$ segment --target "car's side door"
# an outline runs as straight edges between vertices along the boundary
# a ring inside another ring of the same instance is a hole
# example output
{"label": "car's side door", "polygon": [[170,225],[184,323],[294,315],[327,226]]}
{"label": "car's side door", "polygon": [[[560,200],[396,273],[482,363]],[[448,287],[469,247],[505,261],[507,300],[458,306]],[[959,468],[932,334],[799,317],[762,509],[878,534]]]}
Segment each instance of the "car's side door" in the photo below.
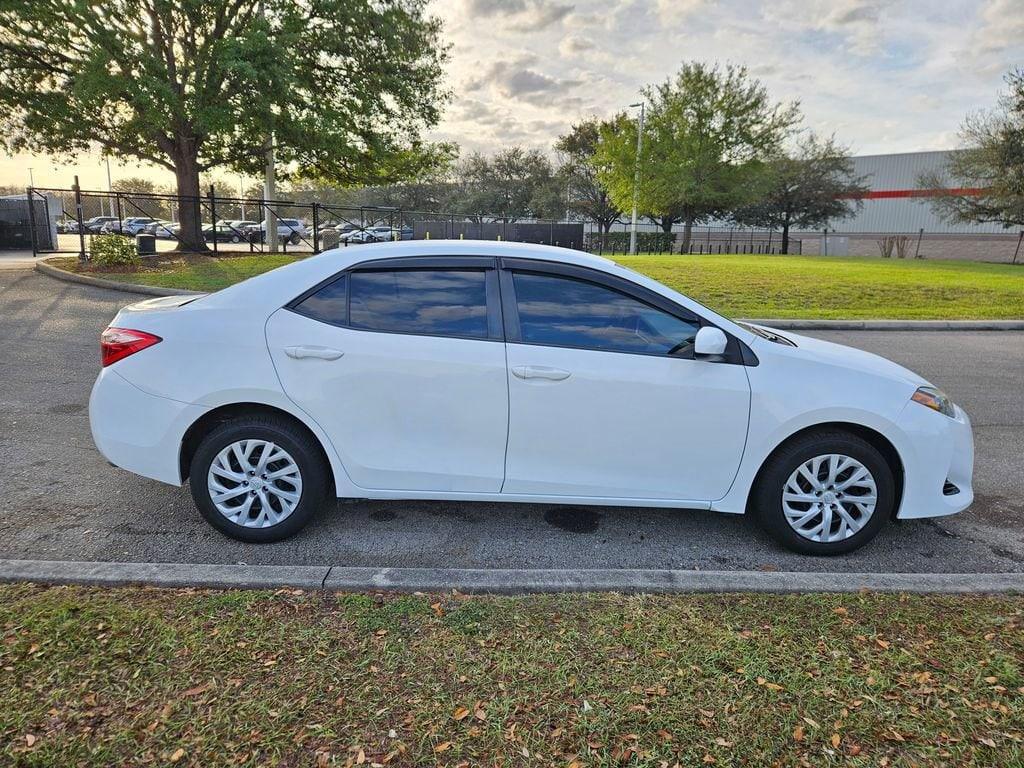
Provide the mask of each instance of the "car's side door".
{"label": "car's side door", "polygon": [[745,444],[750,404],[750,388],[736,339],[731,339],[731,353],[717,360],[694,359],[693,341],[703,321],[682,307],[624,279],[595,270],[537,261],[502,259],[501,283],[509,374],[509,432],[503,493],[706,502],[725,496],[735,476]]}
{"label": "car's side door", "polygon": [[507,383],[498,284],[494,258],[391,258],[361,264],[316,287],[270,317],[267,327],[267,342],[285,393],[326,430],[354,484],[369,489],[411,491],[498,492],[502,483],[507,432]]}

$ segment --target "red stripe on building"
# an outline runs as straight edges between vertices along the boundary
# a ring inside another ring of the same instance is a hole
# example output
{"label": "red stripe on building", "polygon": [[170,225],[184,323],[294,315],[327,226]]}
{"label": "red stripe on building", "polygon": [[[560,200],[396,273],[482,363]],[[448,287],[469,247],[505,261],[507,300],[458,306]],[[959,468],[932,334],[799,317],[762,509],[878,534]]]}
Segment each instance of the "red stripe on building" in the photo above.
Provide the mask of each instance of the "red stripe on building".
{"label": "red stripe on building", "polygon": [[984,190],[980,188],[947,188],[945,189],[916,189],[894,190],[875,190],[867,192],[861,199],[884,199],[930,197],[936,197],[945,195],[966,196],[974,196],[981,195]]}

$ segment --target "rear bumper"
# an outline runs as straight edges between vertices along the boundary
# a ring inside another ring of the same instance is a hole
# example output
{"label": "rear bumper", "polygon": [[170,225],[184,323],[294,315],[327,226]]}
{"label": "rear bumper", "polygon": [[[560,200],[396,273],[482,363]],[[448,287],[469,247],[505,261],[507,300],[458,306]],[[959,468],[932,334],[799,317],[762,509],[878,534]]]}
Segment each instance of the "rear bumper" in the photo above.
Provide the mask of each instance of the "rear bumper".
{"label": "rear bumper", "polygon": [[955,418],[950,418],[911,401],[901,413],[898,422],[909,443],[900,451],[904,466],[904,489],[902,501],[897,517],[903,519],[935,517],[954,514],[967,508],[974,501],[972,482],[974,458],[973,434],[969,418],[959,406],[955,406]]}
{"label": "rear bumper", "polygon": [[107,460],[118,467],[149,478],[174,485],[181,485],[182,481],[179,464],[179,454],[185,430],[209,408],[202,406],[189,404],[149,394],[132,385],[112,368],[102,369],[93,387],[89,405],[90,425],[95,446]]}

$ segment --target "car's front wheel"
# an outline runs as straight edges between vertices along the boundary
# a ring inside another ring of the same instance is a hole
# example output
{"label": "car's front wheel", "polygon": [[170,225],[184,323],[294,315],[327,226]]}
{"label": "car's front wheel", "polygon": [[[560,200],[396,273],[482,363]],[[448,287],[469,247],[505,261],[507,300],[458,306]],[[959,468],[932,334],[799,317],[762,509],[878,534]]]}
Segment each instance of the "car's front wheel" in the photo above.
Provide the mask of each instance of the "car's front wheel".
{"label": "car's front wheel", "polygon": [[850,552],[862,546],[872,539],[892,516],[896,499],[896,485],[893,470],[877,448],[859,436],[845,431],[831,430],[805,434],[785,445],[772,456],[760,474],[752,499],[755,513],[764,529],[784,546],[799,553],[813,555],[832,555]]}
{"label": "car's front wheel", "polygon": [[286,419],[270,416],[253,416],[234,419],[215,428],[201,442],[192,459],[190,470],[190,488],[199,511],[210,524],[230,537],[249,542],[273,542],[292,536],[305,526],[323,504],[327,491],[327,468],[321,455],[307,434]]}

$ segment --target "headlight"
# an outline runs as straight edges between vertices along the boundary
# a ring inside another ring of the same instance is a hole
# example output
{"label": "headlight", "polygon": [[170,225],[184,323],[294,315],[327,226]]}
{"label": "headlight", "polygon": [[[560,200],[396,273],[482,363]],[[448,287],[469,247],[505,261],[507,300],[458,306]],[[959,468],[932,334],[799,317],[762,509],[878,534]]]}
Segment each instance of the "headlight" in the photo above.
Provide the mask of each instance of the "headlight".
{"label": "headlight", "polygon": [[943,414],[948,417],[953,418],[955,413],[953,402],[945,393],[938,389],[933,387],[920,387],[913,395],[911,399],[916,402]]}

